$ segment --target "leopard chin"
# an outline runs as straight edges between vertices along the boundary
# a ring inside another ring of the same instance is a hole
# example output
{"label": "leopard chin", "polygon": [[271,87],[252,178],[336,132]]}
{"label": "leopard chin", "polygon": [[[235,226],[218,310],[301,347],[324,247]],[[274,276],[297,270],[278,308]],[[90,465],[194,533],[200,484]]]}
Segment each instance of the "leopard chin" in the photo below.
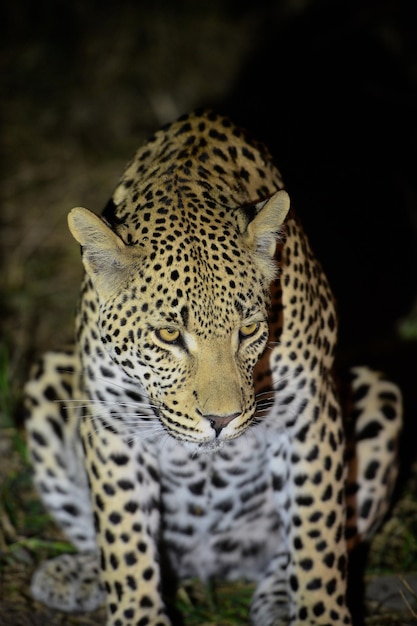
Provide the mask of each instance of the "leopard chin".
{"label": "leopard chin", "polygon": [[210,455],[215,453],[222,449],[227,441],[225,440],[220,440],[217,438],[210,441],[196,444],[189,442],[183,442],[188,449],[193,449],[197,454],[202,455]]}

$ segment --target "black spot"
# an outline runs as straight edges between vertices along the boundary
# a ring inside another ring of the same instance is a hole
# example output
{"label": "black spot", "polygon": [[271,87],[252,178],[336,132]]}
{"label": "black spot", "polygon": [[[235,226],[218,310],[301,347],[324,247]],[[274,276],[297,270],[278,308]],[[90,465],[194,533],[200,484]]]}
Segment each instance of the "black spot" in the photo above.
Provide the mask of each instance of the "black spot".
{"label": "black spot", "polygon": [[129,390],[124,390],[124,392],[127,396],[128,397],[135,402],[141,402],[142,400],[142,396],[139,394],[133,391]]}
{"label": "black spot", "polygon": [[310,426],[311,425],[307,424],[296,434],[296,438],[301,442],[305,442]]}
{"label": "black spot", "polygon": [[320,578],[313,578],[307,585],[307,589],[312,590],[317,590],[321,588],[322,586],[322,582]]}
{"label": "black spot", "polygon": [[127,585],[131,590],[135,591],[137,588],[137,586],[135,578],[129,575],[129,576],[126,577],[126,581]]}
{"label": "black spot", "polygon": [[100,366],[100,370],[103,377],[110,378],[114,378],[114,375],[113,371],[103,366]]}
{"label": "black spot", "polygon": [[32,431],[31,435],[32,435],[33,440],[41,446],[46,447],[47,445],[47,443],[43,435],[41,434],[37,431]]}
{"label": "black spot", "polygon": [[130,619],[134,617],[134,610],[131,608],[124,610],[124,617],[128,619]]}
{"label": "black spot", "polygon": [[326,590],[328,595],[332,595],[335,592],[336,588],[336,580],[337,579],[333,578],[326,584]]}
{"label": "black spot", "polygon": [[228,486],[228,483],[221,478],[217,472],[214,472],[212,477],[211,481],[214,486],[219,488],[223,488]]}
{"label": "black spot", "polygon": [[224,142],[228,142],[228,138],[226,134],[222,133],[220,133],[217,129],[213,128],[212,127],[209,131],[209,135],[210,137],[218,140]]}
{"label": "black spot", "polygon": [[146,553],[147,549],[147,544],[145,542],[139,541],[137,545],[138,550],[142,553]]}
{"label": "black spot", "polygon": [[301,475],[296,475],[294,479],[294,483],[298,486],[301,486],[306,482],[307,478],[308,478],[306,474],[299,474]]}
{"label": "black spot", "polygon": [[97,480],[98,478],[99,480],[99,473],[96,465],[93,461],[91,464],[91,472]]}
{"label": "black spot", "polygon": [[50,385],[45,388],[44,393],[45,398],[53,402],[59,400],[59,398],[54,388]]}
{"label": "black spot", "polygon": [[365,478],[369,480],[376,478],[377,473],[380,466],[380,465],[379,461],[375,460],[369,463],[366,469],[365,474]]}
{"label": "black spot", "polygon": [[295,537],[293,542],[295,550],[299,550],[303,548],[303,543],[300,537]]}
{"label": "black spot", "polygon": [[120,514],[116,512],[112,512],[109,516],[109,521],[114,525],[121,523],[122,519],[121,515]]}
{"label": "black spot", "polygon": [[338,569],[341,573],[345,573],[346,572],[347,564],[347,559],[345,555],[341,555],[338,560],[338,564],[337,565]]}
{"label": "black spot", "polygon": [[254,162],[255,162],[255,158],[253,152],[246,147],[244,146],[242,149],[242,155],[246,158]]}
{"label": "black spot", "polygon": [[225,539],[215,543],[215,549],[222,553],[232,552],[236,550],[239,546],[238,542],[237,541],[233,541],[230,539]]}
{"label": "black spot", "polygon": [[283,488],[285,484],[285,482],[282,476],[279,476],[273,475],[272,480],[272,485],[274,490],[277,491],[281,491]]}
{"label": "black spot", "polygon": [[356,440],[359,441],[366,439],[373,439],[377,437],[383,427],[380,423],[376,421],[372,421],[365,426],[356,436]]}
{"label": "black spot", "polygon": [[340,463],[337,464],[335,472],[335,477],[337,481],[341,480],[342,477],[344,473],[344,468],[342,464]]}
{"label": "black spot", "polygon": [[312,506],[313,502],[314,504],[314,499],[312,496],[306,495],[300,495],[296,497],[296,501],[299,506],[305,506],[307,507]]}
{"label": "black spot", "polygon": [[154,571],[152,567],[149,567],[145,569],[143,573],[143,578],[148,581],[151,580],[154,574]]}
{"label": "black spot", "polygon": [[324,502],[327,501],[331,499],[333,494],[333,490],[332,485],[329,484],[326,488],[323,494],[321,499],[323,503]]}
{"label": "black spot", "polygon": [[278,384],[276,388],[276,391],[279,392],[283,390],[287,386],[288,382],[287,380],[283,379]]}
{"label": "black spot", "polygon": [[[227,513],[232,510],[233,506],[232,502],[229,500],[223,500],[217,504],[214,508],[218,511],[222,511],[222,513]],[[195,511],[195,507],[193,507],[193,510]],[[195,512],[194,511],[194,516],[196,514]]]}
{"label": "black spot", "polygon": [[326,519],[326,527],[330,529],[334,524],[336,520],[336,513],[333,511],[331,511],[328,515]]}
{"label": "black spot", "polygon": [[117,556],[113,553],[112,553],[109,560],[110,562],[110,564],[113,570],[115,570],[118,568],[119,562]]}
{"label": "black spot", "polygon": [[178,130],[175,135],[176,136],[178,136],[182,134],[191,132],[192,131],[192,127],[190,122],[185,122]]}
{"label": "black spot", "polygon": [[397,413],[393,406],[388,404],[384,404],[381,408],[381,411],[387,420],[392,421],[396,418],[397,414]]}
{"label": "black spot", "polygon": [[140,601],[140,606],[144,608],[150,608],[153,606],[153,602],[151,598],[150,597],[145,595],[145,596],[142,597]]}
{"label": "black spot", "polygon": [[329,553],[324,557],[323,562],[324,564],[331,569],[333,567],[335,559],[335,557],[333,553]]}
{"label": "black spot", "polygon": [[118,454],[114,453],[110,455],[110,458],[116,465],[121,466],[125,465],[129,462],[129,458],[127,455],[123,454]]}
{"label": "black spot", "polygon": [[130,501],[126,503],[124,507],[124,510],[130,513],[135,513],[137,510],[139,506],[138,503],[137,503],[133,501]]}
{"label": "black spot", "polygon": [[360,509],[360,517],[364,519],[367,519],[371,510],[373,502],[371,498],[367,498],[363,503]]}
{"label": "black spot", "polygon": [[189,318],[189,311],[188,306],[184,305],[181,309],[180,313],[183,323],[184,327],[186,327],[188,326]]}
{"label": "black spot", "polygon": [[150,477],[154,482],[158,482],[159,480],[159,476],[158,472],[153,466],[149,465],[147,465],[147,469]]}
{"label": "black spot", "polygon": [[390,402],[396,402],[398,398],[397,397],[394,393],[386,391],[387,392],[382,392],[378,394],[379,398],[382,400],[384,400]]}
{"label": "black spot", "polygon": [[48,416],[47,420],[51,426],[54,433],[62,442],[63,439],[63,433],[61,425],[53,418]]}
{"label": "black spot", "polygon": [[124,479],[120,479],[117,483],[117,484],[121,489],[125,491],[134,489],[134,485],[132,481]]}
{"label": "black spot", "polygon": [[317,485],[321,484],[322,480],[322,472],[319,470],[313,475],[312,480],[313,484]]}
{"label": "black spot", "polygon": [[137,562],[137,557],[135,553],[133,552],[129,552],[124,555],[124,558],[126,565],[131,566],[135,565]]}
{"label": "black spot", "polygon": [[354,390],[353,397],[353,402],[356,404],[368,395],[370,387],[370,386],[366,384],[361,384],[358,388]]}
{"label": "black spot", "polygon": [[65,511],[70,515],[74,517],[78,516],[79,515],[79,511],[78,507],[72,504],[66,504],[61,508]]}
{"label": "black spot", "polygon": [[299,610],[299,619],[302,621],[306,621],[308,617],[308,612],[306,607],[301,607]]}
{"label": "black spot", "polygon": [[330,404],[328,410],[328,412],[329,416],[332,421],[336,421],[338,417],[338,409],[334,405]]}
{"label": "black spot", "polygon": [[103,511],[104,509],[104,503],[102,498],[100,494],[96,494],[95,499],[96,505],[99,510]]}
{"label": "black spot", "polygon": [[322,616],[325,611],[325,608],[323,602],[319,601],[321,602],[317,602],[313,607],[313,612],[316,617]]}
{"label": "black spot", "polygon": [[289,580],[291,589],[295,592],[298,590],[299,586],[298,580],[296,576],[295,575],[291,575]]}
{"label": "black spot", "polygon": [[114,585],[117,596],[119,603],[122,598],[123,594],[123,588],[121,583],[117,581],[116,581]]}
{"label": "black spot", "polygon": [[319,455],[319,450],[318,446],[315,445],[308,454],[307,457],[307,461],[310,462],[311,462],[317,459]]}
{"label": "black spot", "polygon": [[330,329],[331,330],[333,331],[335,327],[335,319],[333,314],[331,313],[329,316],[328,321],[328,325]]}
{"label": "black spot", "polygon": [[111,496],[115,494],[115,490],[114,490],[113,486],[107,483],[104,483],[103,486],[103,490],[104,490],[106,494]]}

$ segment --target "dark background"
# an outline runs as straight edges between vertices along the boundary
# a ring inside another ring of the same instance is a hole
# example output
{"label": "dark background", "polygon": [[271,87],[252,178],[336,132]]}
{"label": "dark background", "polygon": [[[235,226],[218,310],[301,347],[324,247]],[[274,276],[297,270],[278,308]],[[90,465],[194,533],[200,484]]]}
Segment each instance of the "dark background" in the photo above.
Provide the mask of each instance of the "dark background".
{"label": "dark background", "polygon": [[338,358],[341,366],[367,363],[384,370],[402,386],[405,405],[405,426],[402,448],[402,486],[417,455],[416,417],[417,406],[417,3],[413,0],[297,0],[129,1],[7,0],[0,6],[0,44],[1,184],[0,243],[2,270],[0,277],[0,355],[12,399],[14,424],[21,425],[19,398],[31,361],[42,351],[72,341],[73,319],[81,273],[78,247],[67,230],[66,215],[73,206],[82,205],[100,213],[134,150],[162,124],[197,107],[210,106],[228,115],[268,145],[282,171],[289,193],[337,297],[340,321],[340,348]]}

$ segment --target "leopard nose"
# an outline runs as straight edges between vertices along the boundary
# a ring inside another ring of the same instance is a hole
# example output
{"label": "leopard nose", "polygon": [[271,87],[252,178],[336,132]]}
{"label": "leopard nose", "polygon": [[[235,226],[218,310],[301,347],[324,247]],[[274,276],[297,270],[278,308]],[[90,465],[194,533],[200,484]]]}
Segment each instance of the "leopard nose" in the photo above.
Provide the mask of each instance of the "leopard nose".
{"label": "leopard nose", "polygon": [[221,431],[221,430],[229,424],[229,423],[240,415],[240,413],[234,413],[229,415],[205,415],[204,417],[209,421],[211,426],[214,430],[218,437]]}

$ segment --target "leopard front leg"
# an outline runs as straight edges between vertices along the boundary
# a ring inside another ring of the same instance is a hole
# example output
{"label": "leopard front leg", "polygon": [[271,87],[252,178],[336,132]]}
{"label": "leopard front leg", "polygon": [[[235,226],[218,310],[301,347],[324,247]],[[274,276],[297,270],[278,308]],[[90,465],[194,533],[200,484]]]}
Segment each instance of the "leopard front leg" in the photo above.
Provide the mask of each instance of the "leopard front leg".
{"label": "leopard front leg", "polygon": [[156,458],[138,441],[124,440],[122,436],[107,426],[86,416],[82,420],[81,431],[85,452],[87,474],[89,478],[97,538],[100,554],[100,574],[105,593],[107,612],[107,626],[131,626],[135,624],[148,624],[154,626],[167,626],[172,624],[166,614],[161,594],[161,579],[157,543],[160,521],[159,506],[160,490]]}
{"label": "leopard front leg", "polygon": [[252,601],[251,614],[252,623],[257,626],[300,626],[307,623],[316,626],[339,626],[351,624],[351,618],[346,603],[347,552],[344,532],[345,524],[344,484],[345,474],[343,459],[344,446],[339,407],[330,388],[320,397],[327,398],[320,411],[318,406],[307,415],[283,431],[279,438],[279,443],[270,452],[270,463],[277,507],[282,521],[282,545],[277,546],[277,552],[271,561],[266,575],[259,584]]}
{"label": "leopard front leg", "polygon": [[74,400],[74,389],[76,385],[77,357],[72,350],[46,353],[32,369],[30,378],[25,386],[26,429],[28,450],[33,469],[33,479],[44,504],[71,543],[78,550],[78,554],[65,554],[46,561],[39,566],[32,579],[31,589],[33,597],[49,606],[64,611],[92,611],[102,603],[103,594],[98,581],[98,558],[92,511],[79,431],[78,402]]}
{"label": "leopard front leg", "polygon": [[285,551],[279,551],[270,561],[267,570],[257,588],[251,603],[250,614],[251,623],[255,626],[285,626],[289,624],[289,604],[288,587],[286,577],[286,573],[289,563],[289,554]]}
{"label": "leopard front leg", "polygon": [[25,425],[26,429],[28,450],[33,470],[33,480],[45,506],[71,542],[81,552],[96,552],[96,545],[92,514],[79,431],[79,402],[74,399],[74,392],[77,363],[77,358],[73,351],[65,352],[49,352],[43,355],[32,369],[30,378],[26,384],[24,398],[26,413]]}

